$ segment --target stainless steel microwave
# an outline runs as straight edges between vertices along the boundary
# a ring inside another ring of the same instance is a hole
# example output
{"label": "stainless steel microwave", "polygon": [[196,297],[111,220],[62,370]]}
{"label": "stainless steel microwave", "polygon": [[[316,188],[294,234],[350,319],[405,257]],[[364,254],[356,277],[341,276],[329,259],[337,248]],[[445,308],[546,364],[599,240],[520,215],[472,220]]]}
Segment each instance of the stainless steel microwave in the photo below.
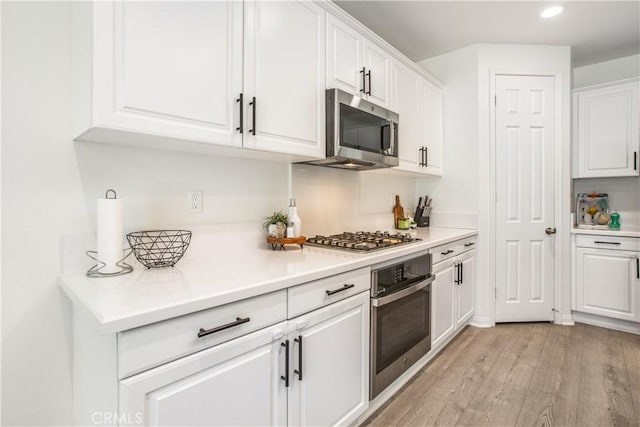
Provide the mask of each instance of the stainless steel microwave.
{"label": "stainless steel microwave", "polygon": [[399,118],[398,114],[338,89],[327,89],[326,94],[326,158],[308,162],[309,164],[355,170],[365,170],[398,166],[398,136]]}

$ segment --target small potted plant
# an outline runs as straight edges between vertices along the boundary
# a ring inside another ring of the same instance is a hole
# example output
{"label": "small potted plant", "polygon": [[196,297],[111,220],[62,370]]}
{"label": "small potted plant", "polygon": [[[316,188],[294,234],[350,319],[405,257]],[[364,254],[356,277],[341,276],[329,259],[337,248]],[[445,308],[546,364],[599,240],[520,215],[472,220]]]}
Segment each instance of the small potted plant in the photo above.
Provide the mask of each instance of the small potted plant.
{"label": "small potted plant", "polygon": [[263,226],[267,231],[268,235],[271,237],[281,238],[285,237],[286,228],[288,223],[288,216],[284,212],[278,211],[269,216],[265,217],[264,220]]}

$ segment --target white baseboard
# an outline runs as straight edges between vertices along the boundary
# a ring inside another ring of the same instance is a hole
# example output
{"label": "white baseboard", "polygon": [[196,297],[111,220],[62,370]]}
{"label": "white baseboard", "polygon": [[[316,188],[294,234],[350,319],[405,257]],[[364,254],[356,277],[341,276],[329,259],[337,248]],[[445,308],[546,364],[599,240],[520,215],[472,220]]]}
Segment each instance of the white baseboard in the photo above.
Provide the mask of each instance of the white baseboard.
{"label": "white baseboard", "polygon": [[640,323],[631,322],[623,320],[609,318],[588,313],[574,312],[572,314],[575,322],[583,323],[587,324],[630,333],[640,335]]}
{"label": "white baseboard", "polygon": [[573,316],[570,314],[568,315],[563,315],[559,316],[559,320],[556,324],[568,326],[572,326],[575,324]]}
{"label": "white baseboard", "polygon": [[474,316],[469,320],[469,324],[476,327],[483,328],[488,328],[496,326],[492,319],[485,317]]}

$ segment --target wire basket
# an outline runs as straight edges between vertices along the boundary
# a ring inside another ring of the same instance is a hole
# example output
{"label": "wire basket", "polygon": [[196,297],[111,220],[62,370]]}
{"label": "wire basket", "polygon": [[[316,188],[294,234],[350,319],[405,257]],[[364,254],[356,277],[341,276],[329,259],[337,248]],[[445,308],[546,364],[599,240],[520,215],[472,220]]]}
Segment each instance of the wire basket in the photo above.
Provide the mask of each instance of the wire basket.
{"label": "wire basket", "polygon": [[153,268],[172,267],[181,259],[189,246],[192,234],[191,231],[183,230],[155,230],[151,231],[145,231],[131,232],[126,236],[130,246],[137,260],[147,268]]}

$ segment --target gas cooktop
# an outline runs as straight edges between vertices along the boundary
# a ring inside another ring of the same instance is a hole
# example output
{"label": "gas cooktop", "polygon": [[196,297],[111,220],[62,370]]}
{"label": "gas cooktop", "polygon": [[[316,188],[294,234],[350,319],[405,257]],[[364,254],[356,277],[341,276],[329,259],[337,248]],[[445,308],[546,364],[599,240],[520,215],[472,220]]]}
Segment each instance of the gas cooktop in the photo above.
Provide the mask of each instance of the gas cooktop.
{"label": "gas cooktop", "polygon": [[319,235],[307,239],[306,245],[357,252],[368,252],[390,248],[402,245],[421,241],[421,239],[414,237],[408,233],[400,233],[394,234],[379,231],[373,232],[367,232],[359,231],[357,232],[347,232],[326,236]]}

